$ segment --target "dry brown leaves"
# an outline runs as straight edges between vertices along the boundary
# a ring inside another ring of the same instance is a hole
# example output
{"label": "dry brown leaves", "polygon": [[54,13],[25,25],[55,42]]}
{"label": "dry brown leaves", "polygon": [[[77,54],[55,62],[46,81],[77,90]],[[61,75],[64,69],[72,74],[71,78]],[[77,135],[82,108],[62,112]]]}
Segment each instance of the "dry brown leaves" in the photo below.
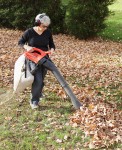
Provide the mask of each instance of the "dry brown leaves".
{"label": "dry brown leaves", "polygon": [[110,106],[100,102],[97,102],[99,103],[95,105],[92,103],[87,106],[89,107],[84,106],[71,117],[71,122],[70,122],[73,126],[74,127],[78,127],[79,125],[84,132],[84,138],[90,137],[90,141],[84,144],[86,145],[83,146],[88,146],[91,150],[91,148],[95,149],[94,148],[108,147],[113,144],[116,143],[122,142],[122,111],[119,111],[115,108],[110,107]]}
{"label": "dry brown leaves", "polygon": [[[84,40],[78,40],[72,37],[60,34],[54,36],[54,40],[56,45],[56,50],[55,54],[51,57],[53,61],[59,69],[70,85],[78,98],[84,105],[80,110],[75,112],[71,118],[71,124],[75,127],[80,126],[85,134],[84,138],[91,137],[91,140],[84,145],[94,149],[96,148],[109,146],[114,143],[121,142],[122,137],[122,112],[116,109],[116,104],[111,102],[105,104],[104,101],[108,95],[114,102],[114,95],[112,95],[109,87],[112,86],[116,88],[121,92],[122,88],[122,43],[104,41],[101,39],[94,39],[86,41]],[[0,29],[0,67],[0,87],[12,87],[13,81],[13,72],[14,64],[19,56],[24,51],[18,47],[18,41],[23,32],[17,31],[4,29]],[[53,91],[63,98],[67,98],[64,92],[55,79],[51,73],[48,73],[46,80],[45,79],[46,84],[45,88],[49,91]],[[107,92],[101,91],[100,96],[98,96],[98,88],[102,88],[107,89]]]}

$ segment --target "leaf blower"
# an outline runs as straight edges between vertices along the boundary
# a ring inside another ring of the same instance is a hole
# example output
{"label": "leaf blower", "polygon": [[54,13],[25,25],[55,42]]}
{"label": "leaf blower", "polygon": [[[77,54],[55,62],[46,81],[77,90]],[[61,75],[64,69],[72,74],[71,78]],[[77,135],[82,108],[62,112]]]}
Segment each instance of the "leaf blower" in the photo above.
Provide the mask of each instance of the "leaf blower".
{"label": "leaf blower", "polygon": [[33,62],[34,62],[38,65],[42,65],[52,72],[53,73],[55,77],[63,88],[71,100],[71,101],[73,105],[76,109],[79,109],[82,105],[73,93],[71,89],[68,85],[67,83],[61,74],[58,70],[54,63],[49,59],[48,54],[51,52],[45,52],[42,50],[37,48],[33,48],[33,50],[28,51],[24,53],[26,58],[32,61]]}

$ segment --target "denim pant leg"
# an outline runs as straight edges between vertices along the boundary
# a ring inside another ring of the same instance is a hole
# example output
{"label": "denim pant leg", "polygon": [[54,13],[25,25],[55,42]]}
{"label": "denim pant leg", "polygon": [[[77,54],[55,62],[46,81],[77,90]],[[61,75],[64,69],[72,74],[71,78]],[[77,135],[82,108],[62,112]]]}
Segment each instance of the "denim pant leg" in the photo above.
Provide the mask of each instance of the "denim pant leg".
{"label": "denim pant leg", "polygon": [[34,81],[32,85],[31,94],[32,92],[32,97],[31,101],[35,101],[39,102],[40,95],[44,86],[44,82],[43,81],[46,74],[45,68],[43,66],[39,66],[35,73],[34,74]]}
{"label": "denim pant leg", "polygon": [[41,66],[42,70],[42,79],[43,81],[40,93],[40,98],[42,96],[42,92],[44,85],[44,79],[47,73],[47,69],[43,66]]}

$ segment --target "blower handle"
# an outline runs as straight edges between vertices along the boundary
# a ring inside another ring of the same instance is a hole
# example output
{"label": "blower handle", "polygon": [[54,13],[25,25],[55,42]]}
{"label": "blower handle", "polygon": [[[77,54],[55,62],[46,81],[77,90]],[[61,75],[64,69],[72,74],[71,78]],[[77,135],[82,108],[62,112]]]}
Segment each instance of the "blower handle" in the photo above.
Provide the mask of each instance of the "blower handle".
{"label": "blower handle", "polygon": [[32,49],[24,53],[26,57],[27,58],[32,61],[36,63],[37,65],[39,61],[44,57],[49,54],[51,54],[51,52],[49,51],[44,51],[38,48],[33,47]]}
{"label": "blower handle", "polygon": [[42,52],[46,54],[51,54],[51,52],[49,51],[44,51],[38,48],[34,47],[32,49],[27,52],[33,53],[32,52],[36,51],[41,53]]}

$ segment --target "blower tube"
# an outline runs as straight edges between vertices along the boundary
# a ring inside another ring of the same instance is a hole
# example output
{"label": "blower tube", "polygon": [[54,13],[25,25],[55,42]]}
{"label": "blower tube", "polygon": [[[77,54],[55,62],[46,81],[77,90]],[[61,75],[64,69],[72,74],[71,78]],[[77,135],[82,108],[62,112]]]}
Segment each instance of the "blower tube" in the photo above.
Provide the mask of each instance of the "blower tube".
{"label": "blower tube", "polygon": [[54,63],[48,58],[45,57],[41,59],[38,63],[39,65],[43,65],[45,67],[53,73],[55,77],[61,85],[71,100],[72,103],[75,108],[75,109],[79,109],[82,105],[78,100],[75,95],[74,95],[72,91],[65,80],[61,74],[58,70]]}

